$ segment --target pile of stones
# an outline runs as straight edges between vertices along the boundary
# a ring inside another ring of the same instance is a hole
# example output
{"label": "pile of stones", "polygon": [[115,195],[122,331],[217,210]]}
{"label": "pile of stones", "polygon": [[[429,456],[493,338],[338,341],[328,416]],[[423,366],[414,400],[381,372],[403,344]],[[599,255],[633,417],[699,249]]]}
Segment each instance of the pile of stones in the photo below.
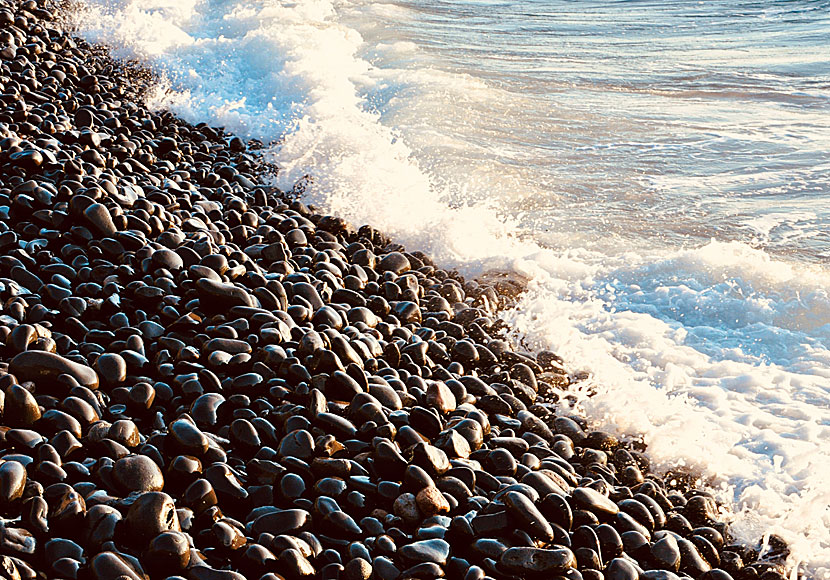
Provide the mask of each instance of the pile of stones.
{"label": "pile of stones", "polygon": [[151,79],[65,32],[59,24],[60,8],[46,2],[0,0],[0,491],[0,578],[259,580],[455,578],[460,579],[781,579],[787,546],[773,537],[764,550],[732,542],[710,493],[684,485],[674,487],[650,472],[643,451],[572,416],[557,415],[552,404],[571,382],[561,359],[551,352],[526,353],[504,339],[496,313],[506,299],[498,286],[478,284],[436,267],[422,253],[406,251],[375,229],[314,212],[261,180],[269,169],[256,154],[257,145],[204,125],[191,126],[169,113],[147,111],[140,93]]}

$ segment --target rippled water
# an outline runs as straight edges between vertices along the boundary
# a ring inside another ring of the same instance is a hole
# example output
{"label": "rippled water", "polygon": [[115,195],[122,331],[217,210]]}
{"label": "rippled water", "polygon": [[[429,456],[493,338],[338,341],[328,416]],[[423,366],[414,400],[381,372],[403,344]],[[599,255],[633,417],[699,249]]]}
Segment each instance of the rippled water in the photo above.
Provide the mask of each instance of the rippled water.
{"label": "rippled water", "polygon": [[409,246],[431,252],[441,264],[474,275],[491,268],[513,269],[532,280],[519,306],[503,315],[526,345],[557,350],[575,370],[591,374],[579,390],[581,410],[603,427],[644,437],[655,464],[667,468],[680,463],[704,476],[733,510],[733,531],[751,541],[772,530],[794,545],[793,565],[810,577],[827,577],[830,569],[830,253],[828,198],[830,187],[830,1],[525,1],[213,0],[88,0],[78,31],[154,68],[163,79],[153,101],[195,122],[206,121],[271,143],[266,154],[280,165],[282,188],[309,177],[308,199],[351,220],[384,227]]}
{"label": "rippled water", "polygon": [[[562,236],[578,236],[582,245],[603,244],[598,232],[615,244],[694,246],[713,238],[746,242],[802,261],[821,262],[830,252],[826,195],[830,190],[830,60],[826,39],[830,28],[830,5],[826,2],[562,2],[539,0],[527,2],[425,2],[367,3],[350,22],[371,42],[361,54],[386,71],[399,68],[401,76],[368,92],[369,101],[393,127],[402,127],[410,145],[425,153],[427,169],[472,196],[493,197],[512,214],[524,211],[522,223],[556,245],[570,245]],[[478,183],[448,177],[469,166],[495,174],[500,187],[493,192],[488,179]],[[468,76],[472,86],[457,93],[429,69]],[[373,45],[377,42],[399,48],[393,59]],[[402,107],[399,100],[418,93],[418,105]],[[405,74],[416,67],[420,75]],[[399,43],[413,43],[409,51]]]}

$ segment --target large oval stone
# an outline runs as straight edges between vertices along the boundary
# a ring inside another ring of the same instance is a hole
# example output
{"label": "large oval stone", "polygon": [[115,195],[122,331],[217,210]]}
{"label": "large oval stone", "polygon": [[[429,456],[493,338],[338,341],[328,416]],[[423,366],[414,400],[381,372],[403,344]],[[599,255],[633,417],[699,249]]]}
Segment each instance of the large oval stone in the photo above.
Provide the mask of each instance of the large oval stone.
{"label": "large oval stone", "polygon": [[142,494],[132,503],[126,516],[125,521],[131,540],[138,544],[144,545],[161,533],[171,531],[180,532],[181,528],[173,499],[166,493],[154,491]]}
{"label": "large oval stone", "polygon": [[22,496],[27,480],[27,475],[25,467],[22,464],[15,461],[7,461],[0,465],[0,512],[6,512],[11,504],[17,500]]}
{"label": "large oval stone", "polygon": [[601,518],[615,515],[620,511],[618,506],[612,500],[601,493],[591,488],[585,487],[578,487],[573,490],[572,495],[574,501],[578,507],[585,509],[595,514]]}
{"label": "large oval stone", "polygon": [[30,350],[22,352],[14,357],[9,364],[9,372],[15,375],[20,381],[33,381],[44,391],[52,390],[60,384],[56,379],[62,374],[70,375],[80,384],[91,389],[97,389],[99,382],[98,376],[92,368],[75,362],[54,353],[43,351]]}
{"label": "large oval stone", "polygon": [[552,549],[552,550],[528,547],[513,547],[505,551],[499,558],[498,566],[506,572],[524,577],[546,577],[563,574],[570,568],[575,568],[577,564],[573,552],[567,548]]}
{"label": "large oval stone", "polygon": [[253,298],[243,289],[232,284],[220,282],[205,278],[196,281],[196,289],[200,300],[200,304],[203,308],[214,311],[226,311],[235,306],[255,306]]}
{"label": "large oval stone", "polygon": [[112,471],[112,476],[115,482],[119,487],[121,492],[127,493],[136,492],[161,491],[165,485],[161,469],[150,457],[143,455],[130,455],[117,460]]}
{"label": "large oval stone", "polygon": [[266,532],[276,536],[282,534],[295,534],[306,530],[311,524],[311,514],[305,510],[299,509],[289,509],[268,513],[260,516],[253,522],[252,529],[255,534]]}

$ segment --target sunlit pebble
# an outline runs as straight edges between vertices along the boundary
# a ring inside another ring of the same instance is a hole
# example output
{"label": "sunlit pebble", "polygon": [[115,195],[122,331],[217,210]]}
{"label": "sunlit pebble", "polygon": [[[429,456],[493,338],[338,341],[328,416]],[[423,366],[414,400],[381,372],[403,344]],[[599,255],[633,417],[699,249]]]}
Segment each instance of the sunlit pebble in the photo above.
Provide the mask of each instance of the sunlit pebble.
{"label": "sunlit pebble", "polygon": [[435,268],[424,254],[408,252],[376,230],[317,213],[273,188],[256,184],[264,165],[240,138],[143,108],[140,93],[154,81],[146,72],[120,65],[60,31],[51,2],[0,2],[0,300],[2,459],[0,465],[1,567],[4,577],[264,579],[305,578],[671,578],[682,575],[711,580],[783,577],[787,546],[772,535],[764,561],[752,547],[732,544],[713,499],[674,475],[665,482],[651,475],[640,448],[552,411],[571,381],[555,353],[518,353],[500,336],[493,308],[515,296]]}

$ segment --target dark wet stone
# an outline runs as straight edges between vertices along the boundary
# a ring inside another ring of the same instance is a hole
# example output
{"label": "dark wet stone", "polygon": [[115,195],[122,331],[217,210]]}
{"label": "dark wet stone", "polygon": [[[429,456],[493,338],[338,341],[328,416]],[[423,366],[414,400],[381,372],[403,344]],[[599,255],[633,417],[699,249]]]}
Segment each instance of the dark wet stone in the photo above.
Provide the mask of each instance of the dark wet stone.
{"label": "dark wet stone", "polygon": [[245,576],[236,572],[229,570],[212,568],[205,565],[195,565],[188,569],[187,575],[190,580],[247,580]]}
{"label": "dark wet stone", "polygon": [[4,411],[4,420],[5,424],[11,427],[31,427],[41,416],[41,411],[34,396],[29,391],[17,384],[13,384],[8,386],[5,392]]}
{"label": "dark wet stone", "polygon": [[698,526],[708,525],[711,522],[715,521],[717,516],[717,507],[713,499],[702,495],[698,495],[689,499],[684,508],[684,513],[687,518],[693,525]]}
{"label": "dark wet stone", "polygon": [[518,524],[523,529],[532,537],[538,539],[548,542],[552,540],[554,536],[553,529],[542,514],[536,507],[533,502],[524,494],[515,491],[511,491],[504,495],[503,500],[508,509],[508,512]]}
{"label": "dark wet stone", "polygon": [[307,430],[298,429],[286,435],[281,441],[279,447],[279,454],[286,457],[294,457],[302,459],[309,459],[314,455],[315,445],[312,435]]}
{"label": "dark wet stone", "polygon": [[450,467],[449,461],[445,453],[439,449],[426,443],[420,443],[413,448],[413,463],[421,467],[433,478],[442,475],[448,471]]}
{"label": "dark wet stone", "polygon": [[164,487],[164,480],[161,469],[153,460],[144,455],[129,455],[116,461],[112,470],[112,477],[120,492],[126,494],[138,492],[161,491]]}
{"label": "dark wet stone", "polygon": [[234,502],[242,501],[248,499],[248,493],[234,473],[227,465],[216,462],[206,469],[204,473],[205,478],[211,483],[219,498]]}
{"label": "dark wet stone", "polygon": [[28,429],[11,429],[5,433],[5,440],[19,449],[25,449],[32,450],[42,443],[44,442],[44,437],[36,431]]}
{"label": "dark wet stone", "polygon": [[77,438],[82,437],[82,431],[80,423],[72,416],[64,412],[57,409],[49,409],[43,415],[37,426],[41,432],[46,435],[52,435],[58,432],[67,431]]}
{"label": "dark wet stone", "polygon": [[63,558],[71,558],[79,561],[83,561],[84,548],[74,541],[64,538],[58,538],[47,541],[44,546],[44,554],[48,560],[53,561]]}
{"label": "dark wet stone", "polygon": [[161,533],[169,531],[177,532],[181,530],[173,499],[168,494],[158,491],[142,493],[130,506],[124,521],[131,542],[142,546]]}
{"label": "dark wet stone", "polygon": [[544,549],[528,547],[514,547],[507,550],[501,555],[498,561],[498,567],[506,573],[535,577],[542,577],[559,574],[564,574],[568,569],[577,567],[576,559],[572,551],[568,548],[550,549]]}
{"label": "dark wet stone", "polygon": [[33,381],[45,390],[61,384],[57,379],[59,375],[66,374],[70,376],[81,385],[95,390],[99,384],[98,376],[92,368],[77,363],[54,353],[42,351],[26,351],[15,356],[9,364],[9,371],[20,380],[29,380]]}
{"label": "dark wet stone", "polygon": [[376,269],[380,272],[390,271],[396,274],[400,274],[410,269],[411,265],[407,257],[403,254],[399,252],[391,252],[383,256],[384,257],[376,264]]}
{"label": "dark wet stone", "polygon": [[604,574],[606,580],[638,580],[640,577],[640,571],[637,566],[636,566],[628,560],[623,558],[615,558],[607,565]]}
{"label": "dark wet stone", "polygon": [[297,578],[310,578],[314,576],[316,572],[315,568],[307,558],[299,551],[290,547],[279,554],[278,560],[276,568],[280,570],[284,570],[290,577]]}
{"label": "dark wet stone", "polygon": [[224,521],[214,522],[211,528],[211,533],[217,546],[222,549],[229,550],[237,550],[243,547],[247,542],[245,536],[236,526]]}
{"label": "dark wet stone", "polygon": [[721,566],[720,556],[717,547],[705,537],[695,534],[688,539],[693,543],[699,554],[710,566],[715,567]]}
{"label": "dark wet stone", "polygon": [[249,420],[239,418],[233,421],[230,426],[229,435],[229,439],[236,449],[252,454],[258,450],[262,443],[255,427]]}
{"label": "dark wet stone", "polygon": [[167,249],[154,251],[152,255],[152,260],[158,267],[166,269],[172,272],[176,272],[184,268],[184,263],[181,257],[174,251]]}
{"label": "dark wet stone", "polygon": [[209,508],[218,504],[218,500],[215,492],[210,482],[205,479],[198,479],[187,487],[182,497],[183,502],[193,510],[197,516]]}
{"label": "dark wet stone", "polygon": [[578,487],[573,490],[572,495],[575,504],[579,507],[587,510],[595,514],[600,518],[604,518],[616,515],[619,511],[619,507],[610,498],[591,488],[585,487]]}
{"label": "dark wet stone", "polygon": [[43,497],[36,496],[26,500],[21,507],[21,522],[32,532],[41,536],[48,534],[49,530],[49,526],[47,521],[49,506]]}
{"label": "dark wet stone", "polygon": [[699,580],[734,580],[732,575],[724,570],[717,568],[713,568],[713,569],[703,574],[699,577]]}
{"label": "dark wet stone", "polygon": [[309,529],[311,522],[311,514],[305,510],[297,509],[289,509],[287,510],[280,510],[262,515],[255,520],[252,525],[252,530],[257,534],[264,532],[272,534],[276,536],[282,534],[294,534]]}
{"label": "dark wet stone", "polygon": [[110,580],[114,579],[125,580],[146,580],[147,577],[137,560],[115,552],[110,551],[106,551],[98,554],[91,559],[89,566],[91,577],[95,580]]}
{"label": "dark wet stone", "polygon": [[203,350],[208,353],[219,351],[225,352],[231,354],[248,353],[252,352],[251,346],[245,341],[226,338],[217,338],[209,340],[204,346]]}
{"label": "dark wet stone", "polygon": [[169,573],[185,570],[189,564],[191,556],[190,549],[186,536],[180,532],[170,531],[161,533],[151,540],[146,553],[147,569],[152,573],[169,575]]}
{"label": "dark wet stone", "polygon": [[93,203],[84,210],[84,215],[98,234],[102,234],[108,236],[116,233],[117,229],[113,221],[113,218],[108,209],[103,204],[97,203]]}
{"label": "dark wet stone", "polygon": [[450,547],[449,543],[442,539],[431,539],[411,543],[400,547],[399,554],[404,558],[412,562],[429,562],[441,565],[445,565],[450,553]]}
{"label": "dark wet stone", "polygon": [[713,566],[703,558],[695,543],[685,538],[680,538],[677,541],[681,556],[680,571],[690,575],[696,578],[711,570]]}
{"label": "dark wet stone", "polygon": [[121,384],[126,380],[127,372],[127,364],[123,357],[118,354],[112,353],[105,353],[98,357],[95,364],[95,367],[102,382],[109,386],[115,386]]}
{"label": "dark wet stone", "polygon": [[363,536],[363,531],[350,515],[342,511],[334,511],[326,514],[323,518],[322,525],[327,534],[335,537],[351,539],[357,539]]}
{"label": "dark wet stone", "polygon": [[57,483],[45,488],[43,496],[48,505],[48,523],[51,531],[60,533],[68,531],[73,532],[82,526],[87,511],[84,499],[75,489],[64,483]]}
{"label": "dark wet stone", "polygon": [[354,438],[357,434],[357,429],[354,424],[346,418],[332,413],[319,413],[315,418],[315,426],[316,426],[333,435],[338,439],[343,440],[349,440]]}
{"label": "dark wet stone", "polygon": [[253,299],[245,290],[232,284],[219,282],[205,278],[196,281],[196,287],[202,307],[211,311],[226,312],[231,308],[238,306],[255,306]]}
{"label": "dark wet stone", "polygon": [[189,413],[199,427],[209,427],[215,425],[217,421],[217,411],[220,405],[225,401],[225,397],[219,393],[205,393],[197,398],[191,405]]}
{"label": "dark wet stone", "polygon": [[403,571],[401,575],[406,578],[421,579],[429,579],[442,578],[446,576],[446,574],[442,567],[437,564],[430,562],[425,562],[423,563],[417,564]]}
{"label": "dark wet stone", "polygon": [[675,572],[679,570],[681,555],[678,543],[674,536],[667,533],[664,537],[653,543],[650,550],[652,558],[660,568],[671,570]]}
{"label": "dark wet stone", "polygon": [[6,461],[0,465],[0,512],[8,513],[14,503],[18,501],[23,495],[23,491],[26,486],[26,468],[16,461]]}
{"label": "dark wet stone", "polygon": [[632,498],[622,500],[617,503],[618,507],[623,511],[628,514],[652,533],[655,529],[655,521],[650,511],[643,503],[638,500]]}
{"label": "dark wet stone", "polygon": [[196,425],[185,419],[178,419],[170,424],[168,428],[168,436],[170,439],[170,447],[176,449],[181,453],[199,456],[203,454],[208,450],[209,444],[209,440],[199,429]]}
{"label": "dark wet stone", "polygon": [[680,580],[680,576],[668,570],[648,570],[643,572],[640,576],[640,580]]}
{"label": "dark wet stone", "polygon": [[41,152],[35,149],[28,149],[19,152],[13,153],[9,158],[11,162],[17,166],[30,171],[37,170],[44,162],[44,157]]}

